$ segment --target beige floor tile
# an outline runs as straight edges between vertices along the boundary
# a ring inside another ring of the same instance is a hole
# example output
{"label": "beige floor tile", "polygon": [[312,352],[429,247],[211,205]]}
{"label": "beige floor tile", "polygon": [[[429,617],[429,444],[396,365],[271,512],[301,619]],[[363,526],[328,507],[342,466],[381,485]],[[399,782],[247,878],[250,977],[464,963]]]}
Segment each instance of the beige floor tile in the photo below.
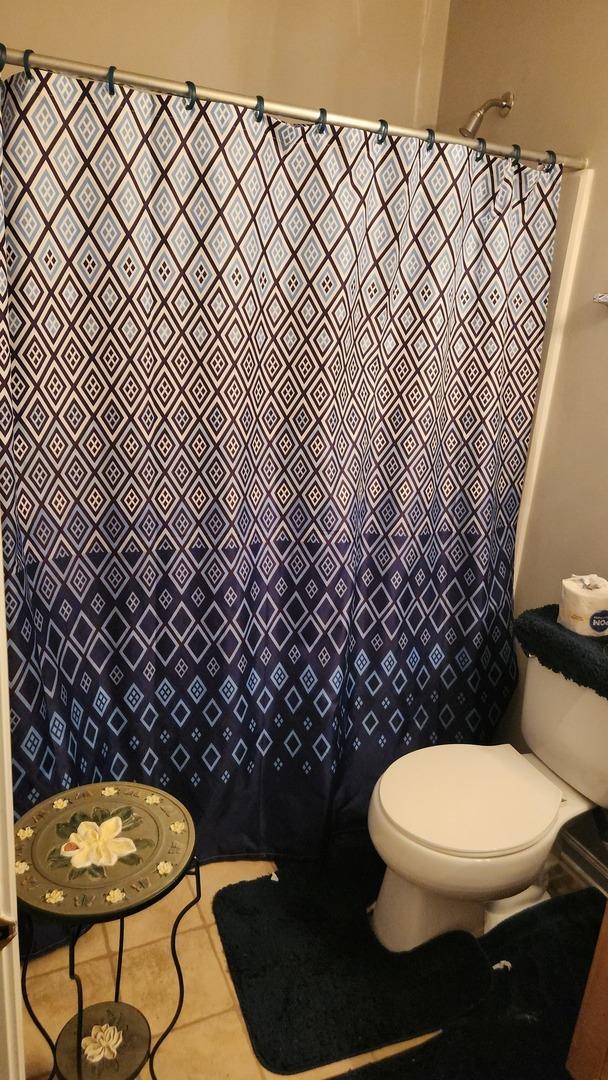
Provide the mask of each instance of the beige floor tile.
{"label": "beige floor tile", "polygon": [[[155,1064],[155,1069],[159,1080],[193,1080],[260,1080],[261,1074],[258,1064],[243,1033],[240,1022],[234,1010],[178,1029],[170,1035],[159,1051]],[[142,1074],[142,1080],[149,1080],[149,1071],[147,1067]]]}
{"label": "beige floor tile", "polygon": [[228,964],[219,932],[215,923],[208,927],[208,931],[213,947],[224,973],[229,977]]}
{"label": "beige floor tile", "polygon": [[213,924],[208,927],[208,931],[214,951],[224,974],[234,1003],[241,1018],[240,1006],[237,993],[232,980],[221,940],[216,924]]}
{"label": "beige floor tile", "polygon": [[[373,1059],[371,1054],[363,1054],[356,1057],[323,1066],[299,1073],[289,1074],[289,1080],[330,1080],[335,1077],[339,1077],[343,1074],[372,1063]],[[266,1080],[279,1080],[279,1074],[273,1073],[260,1066],[262,1077]]]}
{"label": "beige floor tile", "polygon": [[276,868],[274,862],[264,861],[236,860],[210,863],[201,867],[202,875],[203,908],[204,918],[210,924],[216,920],[212,910],[212,900],[216,893],[225,886],[246,880],[252,880],[272,873]]}
{"label": "beige floor tile", "polygon": [[[52,1037],[56,1038],[65,1023],[76,1011],[76,995],[74,983],[70,980],[66,969],[28,978],[28,993],[35,1012]],[[77,966],[82,980],[85,1005],[110,1000],[113,996],[113,975],[110,960],[106,957],[88,961]],[[32,1078],[50,1069],[51,1057],[49,1049],[24,1009],[24,1035],[26,1062],[26,1077]]]}
{"label": "beige floor tile", "polygon": [[377,1061],[394,1055],[398,1053],[413,1049],[417,1046],[421,1045],[440,1034],[440,1032],[435,1032],[388,1046],[372,1052],[372,1058]]}
{"label": "beige floor tile", "polygon": [[[107,951],[107,945],[102,926],[98,923],[79,939],[76,948],[76,956],[77,964],[106,955]],[[68,962],[68,946],[63,946],[31,961],[28,967],[28,978],[33,977],[57,970],[67,970]]]}
{"label": "beige floor tile", "polygon": [[[160,1033],[172,1017],[177,1001],[178,987],[168,939],[125,950],[121,994],[121,998],[138,1008],[146,1015],[154,1035]],[[185,932],[178,937],[178,953],[184,977],[185,989],[184,1005],[180,1018],[180,1024],[187,1024],[233,1008],[233,999],[205,927]]]}
{"label": "beige floor tile", "polygon": [[[125,919],[125,948],[132,948],[159,940],[170,936],[175,917],[195,895],[194,884],[190,878],[185,878],[176,888],[160,901],[152,905],[140,913]],[[178,933],[200,927],[204,924],[201,903],[188,912],[181,921]],[[105,924],[105,929],[111,951],[116,952],[118,948],[119,930],[118,921]]]}

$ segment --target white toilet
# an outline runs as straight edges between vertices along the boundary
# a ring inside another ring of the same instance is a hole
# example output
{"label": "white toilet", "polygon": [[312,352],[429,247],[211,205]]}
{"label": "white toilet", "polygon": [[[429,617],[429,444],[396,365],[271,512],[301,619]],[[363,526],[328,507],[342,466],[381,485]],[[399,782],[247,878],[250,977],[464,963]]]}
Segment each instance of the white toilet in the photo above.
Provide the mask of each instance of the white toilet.
{"label": "white toilet", "polygon": [[528,659],[522,710],[522,730],[531,753],[522,754],[509,745],[481,746],[465,744],[440,745],[415,751],[395,761],[378,780],[370,802],[368,823],[371,839],[387,867],[371,922],[379,941],[392,952],[410,949],[449,929],[463,929],[480,934],[506,916],[544,898],[544,867],[562,825],[594,805],[608,807],[608,700],[540,665],[535,658]]}

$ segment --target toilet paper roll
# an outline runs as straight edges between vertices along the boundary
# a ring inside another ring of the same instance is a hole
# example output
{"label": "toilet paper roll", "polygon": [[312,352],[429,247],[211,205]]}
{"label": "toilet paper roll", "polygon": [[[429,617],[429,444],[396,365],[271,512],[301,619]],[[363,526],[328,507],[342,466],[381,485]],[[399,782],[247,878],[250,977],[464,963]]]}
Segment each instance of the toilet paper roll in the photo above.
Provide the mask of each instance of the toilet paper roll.
{"label": "toilet paper roll", "polygon": [[608,580],[595,574],[575,575],[562,581],[558,620],[561,625],[581,635],[595,637],[608,636]]}

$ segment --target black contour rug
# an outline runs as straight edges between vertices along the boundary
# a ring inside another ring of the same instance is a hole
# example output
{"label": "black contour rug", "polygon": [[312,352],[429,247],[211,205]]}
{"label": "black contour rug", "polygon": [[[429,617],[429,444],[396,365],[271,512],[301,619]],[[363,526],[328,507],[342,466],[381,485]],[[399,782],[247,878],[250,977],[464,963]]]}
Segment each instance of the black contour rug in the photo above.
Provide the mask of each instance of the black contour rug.
{"label": "black contour rug", "polygon": [[604,897],[595,889],[586,889],[541,904],[507,920],[483,938],[481,944],[491,965],[507,959],[512,966],[493,971],[492,988],[485,1000],[467,1016],[421,1047],[347,1074],[348,1080],[571,1080],[565,1064],[605,905]]}
{"label": "black contour rug", "polygon": [[216,895],[213,906],[219,932],[252,1044],[259,1060],[269,1071],[286,1074],[337,1061],[449,1025],[475,1007],[488,995],[492,981],[491,965],[475,939],[465,932],[451,932],[408,953],[391,954],[378,943],[370,929],[365,907],[376,894],[383,869],[374,853],[365,849],[341,849],[322,865],[285,863],[279,866],[277,882],[268,877],[227,887]]}

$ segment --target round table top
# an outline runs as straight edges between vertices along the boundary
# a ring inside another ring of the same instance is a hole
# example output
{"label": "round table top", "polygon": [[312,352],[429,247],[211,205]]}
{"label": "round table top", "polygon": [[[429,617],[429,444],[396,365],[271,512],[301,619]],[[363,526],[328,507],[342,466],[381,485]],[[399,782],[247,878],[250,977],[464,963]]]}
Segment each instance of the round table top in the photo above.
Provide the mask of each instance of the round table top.
{"label": "round table top", "polygon": [[157,900],[178,884],[191,861],[195,844],[195,832],[192,818],[183,804],[166,791],[136,783],[115,782],[91,784],[64,791],[38,804],[25,814],[15,825],[15,865],[18,899],[29,908],[46,915],[93,922],[125,916]]}

